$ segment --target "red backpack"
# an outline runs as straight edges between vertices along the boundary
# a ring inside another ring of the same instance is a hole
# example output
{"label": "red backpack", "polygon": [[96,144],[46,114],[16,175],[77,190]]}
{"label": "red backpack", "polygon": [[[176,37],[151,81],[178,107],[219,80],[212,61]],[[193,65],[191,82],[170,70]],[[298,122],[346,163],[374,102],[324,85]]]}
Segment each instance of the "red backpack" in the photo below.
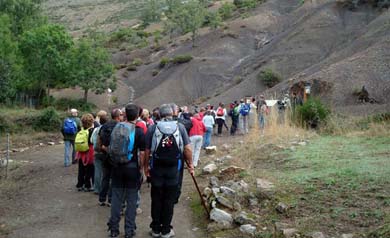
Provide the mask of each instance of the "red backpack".
{"label": "red backpack", "polygon": [[224,116],[224,109],[221,107],[219,107],[217,111],[217,116]]}

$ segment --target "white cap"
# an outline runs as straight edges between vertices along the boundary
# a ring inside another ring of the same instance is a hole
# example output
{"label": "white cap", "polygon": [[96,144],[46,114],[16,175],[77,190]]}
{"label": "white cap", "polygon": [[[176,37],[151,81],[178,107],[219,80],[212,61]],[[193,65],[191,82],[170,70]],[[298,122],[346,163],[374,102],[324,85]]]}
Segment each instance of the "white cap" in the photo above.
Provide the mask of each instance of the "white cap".
{"label": "white cap", "polygon": [[78,111],[77,109],[72,108],[70,111],[71,114],[75,114],[79,112]]}

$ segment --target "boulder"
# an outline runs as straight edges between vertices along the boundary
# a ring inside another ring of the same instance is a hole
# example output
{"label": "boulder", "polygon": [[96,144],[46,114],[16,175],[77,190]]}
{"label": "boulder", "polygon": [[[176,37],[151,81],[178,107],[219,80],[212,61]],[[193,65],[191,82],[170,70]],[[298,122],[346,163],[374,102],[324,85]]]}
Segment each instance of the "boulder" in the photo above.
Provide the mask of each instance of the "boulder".
{"label": "boulder", "polygon": [[205,148],[206,154],[210,154],[208,155],[215,154],[217,151],[217,147],[215,146],[210,146]]}
{"label": "boulder", "polygon": [[244,211],[242,211],[236,215],[234,219],[234,222],[240,225],[247,224],[255,224],[255,220],[251,218],[249,218],[247,213]]}
{"label": "boulder", "polygon": [[217,169],[217,166],[213,163],[207,165],[202,169],[204,170],[202,170],[204,174],[209,174],[213,172]]}
{"label": "boulder", "polygon": [[275,209],[277,209],[275,210],[282,214],[286,213],[288,209],[288,206],[285,204],[281,202],[279,202],[276,207]]}
{"label": "boulder", "polygon": [[215,187],[211,189],[213,194],[216,196],[217,194],[221,192],[220,188],[216,187]]}
{"label": "boulder", "polygon": [[223,210],[217,208],[213,208],[210,213],[210,219],[218,223],[219,224],[223,224],[227,223],[231,225],[232,225],[233,221],[233,218],[231,214]]}
{"label": "boulder", "polygon": [[257,188],[261,191],[269,191],[273,190],[274,186],[275,185],[271,182],[267,180],[258,178],[257,177],[256,182]]}
{"label": "boulder", "polygon": [[216,199],[218,203],[225,207],[233,210],[234,209],[234,205],[233,202],[226,198],[222,196],[216,196]]}
{"label": "boulder", "polygon": [[211,187],[218,187],[219,185],[219,180],[216,176],[212,176],[211,178],[210,176],[209,183]]}
{"label": "boulder", "polygon": [[312,233],[311,233],[307,236],[310,238],[325,238],[325,235],[321,232],[314,232]]}
{"label": "boulder", "polygon": [[244,224],[246,225],[241,225],[239,229],[240,229],[241,232],[245,234],[252,235],[252,236],[254,235],[256,231],[256,227],[250,224]]}
{"label": "boulder", "polygon": [[236,191],[230,188],[225,186],[221,186],[220,189],[221,193],[222,193],[227,196],[232,196],[236,195]]}

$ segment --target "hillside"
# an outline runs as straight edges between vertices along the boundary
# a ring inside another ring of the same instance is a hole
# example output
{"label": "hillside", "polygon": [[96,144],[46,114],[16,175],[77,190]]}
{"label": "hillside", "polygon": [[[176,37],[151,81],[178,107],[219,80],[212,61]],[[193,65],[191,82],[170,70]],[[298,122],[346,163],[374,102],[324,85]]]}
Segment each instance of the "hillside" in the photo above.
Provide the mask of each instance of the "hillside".
{"label": "hillside", "polygon": [[[299,82],[313,82],[313,96],[320,96],[337,110],[355,114],[388,111],[390,107],[390,68],[389,63],[390,10],[377,10],[365,4],[353,10],[343,7],[335,1],[327,0],[315,0],[302,2],[297,0],[269,0],[244,16],[237,17],[225,23],[225,26],[215,30],[204,28],[197,40],[196,47],[192,49],[189,35],[167,41],[160,51],[146,48],[130,52],[120,50],[113,54],[114,64],[127,64],[136,58],[140,58],[147,63],[130,72],[123,68],[116,73],[125,84],[135,89],[134,100],[144,106],[151,107],[159,105],[163,97],[165,102],[174,101],[180,104],[191,104],[195,102],[209,102],[214,104],[220,101],[229,102],[246,95],[257,95],[261,93],[279,97],[287,92],[290,87]],[[258,80],[257,75],[268,67],[282,76],[283,81],[272,89],[268,89]],[[172,57],[182,54],[188,54],[194,57],[191,62],[158,69],[161,57]],[[377,104],[361,105],[353,94],[364,85]]]}

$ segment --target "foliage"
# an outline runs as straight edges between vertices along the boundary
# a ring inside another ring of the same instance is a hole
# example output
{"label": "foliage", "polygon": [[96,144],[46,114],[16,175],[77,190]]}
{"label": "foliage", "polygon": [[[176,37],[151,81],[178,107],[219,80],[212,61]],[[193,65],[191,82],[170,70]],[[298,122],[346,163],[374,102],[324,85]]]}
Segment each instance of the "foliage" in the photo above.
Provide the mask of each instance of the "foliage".
{"label": "foliage", "polygon": [[172,63],[177,64],[181,64],[186,63],[192,60],[194,58],[190,55],[179,55],[175,56],[173,59],[172,57],[172,61],[171,59]]}
{"label": "foliage", "polygon": [[70,58],[70,67],[69,71],[71,72],[72,82],[71,84],[74,86],[78,86],[84,90],[84,101],[87,102],[88,94],[89,91],[92,91],[98,94],[104,93],[107,88],[115,89],[115,82],[112,80],[110,80],[113,73],[113,66],[110,61],[110,56],[107,51],[103,48],[93,45],[91,41],[83,39],[78,42],[77,46],[73,48],[69,58]]}
{"label": "foliage", "polygon": [[204,25],[208,25],[213,29],[217,29],[222,23],[222,19],[219,13],[217,12],[210,12],[206,14]]}
{"label": "foliage", "polygon": [[237,8],[242,8],[246,9],[255,8],[257,6],[258,2],[262,2],[258,0],[234,0],[233,3]]}
{"label": "foliage", "polygon": [[160,68],[163,68],[170,63],[170,59],[165,57],[161,58],[159,65]]}
{"label": "foliage", "polygon": [[97,108],[95,104],[88,102],[87,103],[82,99],[74,99],[64,98],[54,99],[53,106],[58,110],[63,111],[67,111],[72,108],[76,108],[80,111],[86,112],[90,112],[96,109]]}
{"label": "foliage", "polygon": [[69,78],[69,73],[67,70],[68,63],[67,54],[73,45],[73,42],[71,37],[62,26],[51,24],[47,24],[23,33],[20,43],[20,49],[24,59],[24,66],[25,72],[30,78],[20,86],[24,89],[35,89],[39,91],[39,96],[42,96],[45,89],[47,90],[47,95],[50,96],[50,89],[66,85]]}
{"label": "foliage", "polygon": [[330,114],[330,110],[318,99],[313,98],[309,98],[302,106],[298,106],[297,109],[297,115],[301,122],[308,126],[312,128],[316,128],[327,119]]}
{"label": "foliage", "polygon": [[59,115],[57,111],[56,111],[54,107],[49,107],[44,110],[41,113],[37,118],[34,124],[34,129],[36,130],[51,131],[55,131],[59,129],[61,124],[61,120]]}
{"label": "foliage", "polygon": [[149,35],[148,33],[140,30],[135,30],[128,28],[123,28],[113,33],[112,34],[107,41],[105,45],[107,47],[118,47],[124,42],[131,45],[132,46],[138,47],[143,46],[148,43],[147,42],[147,38]]}
{"label": "foliage", "polygon": [[160,20],[161,12],[161,7],[160,1],[156,0],[148,0],[148,1],[145,8],[143,10],[140,17],[143,22],[144,25],[148,25],[151,23],[156,22]]}
{"label": "foliage", "polygon": [[258,74],[258,79],[263,82],[266,86],[270,88],[274,86],[280,82],[282,81],[282,79],[280,75],[274,72],[270,69],[266,69],[262,71],[261,71],[259,75]]}
{"label": "foliage", "polygon": [[235,5],[231,3],[223,3],[221,7],[218,10],[219,13],[223,20],[225,20],[231,18],[234,10],[236,9],[236,5]]}
{"label": "foliage", "polygon": [[135,58],[132,63],[132,64],[136,66],[140,66],[144,63],[143,62],[140,58]]}
{"label": "foliage", "polygon": [[373,7],[384,8],[389,8],[390,6],[390,0],[342,0],[344,1],[340,1],[340,4],[345,7],[347,7],[351,9],[354,9],[358,7],[359,5],[368,4],[372,5]]}

